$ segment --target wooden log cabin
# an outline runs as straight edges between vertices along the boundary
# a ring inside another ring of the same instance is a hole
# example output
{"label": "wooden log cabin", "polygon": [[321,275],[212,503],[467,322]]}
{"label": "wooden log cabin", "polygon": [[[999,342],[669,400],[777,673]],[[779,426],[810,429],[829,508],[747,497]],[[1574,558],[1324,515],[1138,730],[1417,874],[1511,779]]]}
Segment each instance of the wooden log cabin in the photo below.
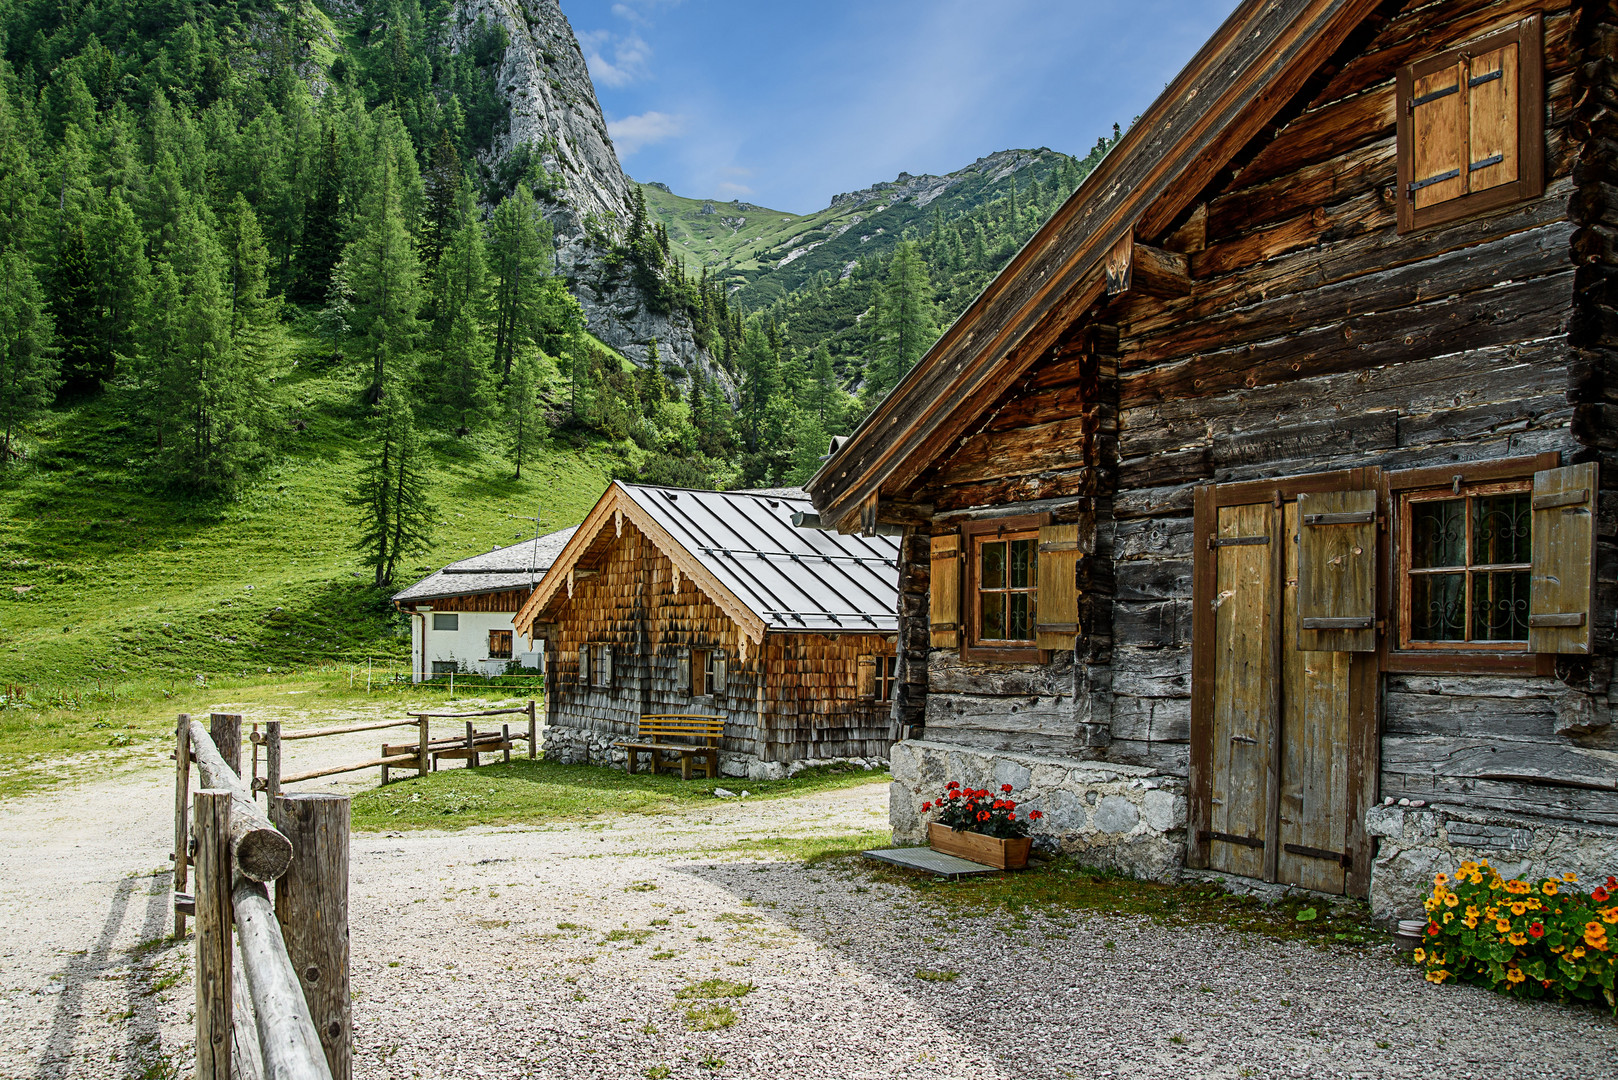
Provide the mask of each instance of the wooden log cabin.
{"label": "wooden log cabin", "polygon": [[643,715],[722,715],[721,771],[726,775],[773,780],[805,762],[885,759],[894,737],[890,700],[896,666],[897,538],[888,535],[850,536],[794,526],[794,516],[813,512],[801,489],[716,493],[614,482],[588,515],[516,617],[516,625],[543,649],[547,661],[545,756],[566,762],[623,763],[624,751],[613,744],[635,737]]}
{"label": "wooden log cabin", "polygon": [[807,485],[822,519],[845,532],[903,526],[896,717],[915,733],[893,749],[892,825],[900,839],[922,839],[918,805],[945,780],[1013,782],[1045,814],[1043,842],[1153,878],[1209,873],[1369,898],[1377,915],[1414,914],[1434,872],[1479,855],[1510,871],[1610,874],[1618,864],[1618,732],[1610,725],[1618,544],[1618,4],[1606,0],[1245,0],[1105,160]]}
{"label": "wooden log cabin", "polygon": [[541,668],[542,655],[518,648],[512,619],[574,531],[567,528],[451,563],[391,597],[395,608],[410,616],[412,682],[448,677],[453,673],[494,676],[515,668]]}

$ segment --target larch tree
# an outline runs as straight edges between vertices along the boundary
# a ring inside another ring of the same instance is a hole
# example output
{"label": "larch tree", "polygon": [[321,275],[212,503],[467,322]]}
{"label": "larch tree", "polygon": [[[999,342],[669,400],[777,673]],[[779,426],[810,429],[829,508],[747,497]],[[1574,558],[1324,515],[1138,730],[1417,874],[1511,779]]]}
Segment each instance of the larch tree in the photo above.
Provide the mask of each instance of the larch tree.
{"label": "larch tree", "polygon": [[385,393],[377,410],[366,461],[349,503],[359,512],[357,549],[374,572],[374,584],[379,588],[391,585],[399,562],[406,552],[428,546],[436,513],[429,498],[427,453],[416,431],[412,411],[402,392]]}
{"label": "larch tree", "polygon": [[13,444],[22,427],[49,405],[55,394],[59,380],[59,360],[51,346],[52,330],[41,289],[26,255],[16,250],[0,251],[0,428],[4,428],[0,446],[0,468],[18,455]]}
{"label": "larch tree", "polygon": [[524,349],[514,362],[506,388],[506,429],[510,439],[510,453],[515,465],[514,479],[521,480],[523,464],[531,458],[542,443],[545,435],[540,403],[540,394],[544,387],[543,367],[537,350]]}
{"label": "larch tree", "polygon": [[551,227],[541,214],[527,186],[519,183],[513,195],[501,201],[489,221],[489,249],[495,320],[494,336],[495,364],[503,379],[509,378],[514,359],[523,346],[534,342],[534,331],[541,312],[553,252]]}
{"label": "larch tree", "polygon": [[937,337],[937,322],[931,297],[928,270],[914,241],[905,241],[896,245],[890,261],[886,278],[881,286],[875,313],[875,336],[872,359],[867,369],[864,391],[868,404],[873,405],[895,387]]}
{"label": "larch tree", "polygon": [[333,277],[339,278],[350,302],[349,334],[366,374],[365,400],[380,402],[393,365],[408,365],[420,334],[419,314],[423,298],[419,260],[406,223],[401,181],[392,154],[382,154],[355,226],[355,237],[346,247]]}

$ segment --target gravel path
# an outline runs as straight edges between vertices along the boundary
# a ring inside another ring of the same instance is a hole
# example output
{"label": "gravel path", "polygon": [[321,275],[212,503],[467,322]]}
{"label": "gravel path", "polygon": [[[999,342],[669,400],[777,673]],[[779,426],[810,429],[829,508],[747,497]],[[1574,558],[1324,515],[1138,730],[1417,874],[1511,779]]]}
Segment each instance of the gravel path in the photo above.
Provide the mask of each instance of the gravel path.
{"label": "gravel path", "polygon": [[[1388,956],[1333,955],[1214,928],[1166,930],[1135,919],[1058,912],[1020,922],[1003,916],[961,918],[843,863],[816,866],[725,849],[739,836],[840,835],[882,827],[886,789],[875,787],[542,829],[485,829],[456,834],[359,834],[353,846],[352,917],[357,1077],[379,1077],[870,1077],[1391,1077],[1608,1077],[1618,1056],[1618,1026],[1600,1013],[1512,1002],[1472,988],[1432,987]],[[0,804],[0,1076],[9,1078],[190,1076],[190,948],[149,943],[166,933],[171,779],[153,768],[63,793]],[[693,983],[714,979],[752,988],[738,998],[676,998]],[[715,1022],[733,1013],[733,1026],[689,1031],[686,1013]]]}

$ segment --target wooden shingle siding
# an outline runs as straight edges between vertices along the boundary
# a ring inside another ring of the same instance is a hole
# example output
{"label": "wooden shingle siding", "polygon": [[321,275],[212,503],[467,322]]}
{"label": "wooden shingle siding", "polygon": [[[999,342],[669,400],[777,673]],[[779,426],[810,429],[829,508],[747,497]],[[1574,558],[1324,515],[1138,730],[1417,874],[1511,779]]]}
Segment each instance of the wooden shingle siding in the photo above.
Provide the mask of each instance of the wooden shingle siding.
{"label": "wooden shingle siding", "polygon": [[407,607],[430,607],[433,611],[453,612],[516,612],[528,597],[529,591],[525,589],[496,592],[467,594],[407,602]]}

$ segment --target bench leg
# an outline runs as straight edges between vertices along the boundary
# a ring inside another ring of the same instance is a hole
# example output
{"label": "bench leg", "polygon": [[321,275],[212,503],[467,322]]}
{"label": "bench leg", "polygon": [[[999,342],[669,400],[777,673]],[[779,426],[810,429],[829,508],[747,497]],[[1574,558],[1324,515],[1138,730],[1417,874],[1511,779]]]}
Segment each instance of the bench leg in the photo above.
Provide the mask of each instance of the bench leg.
{"label": "bench leg", "polygon": [[504,754],[504,763],[509,764],[511,759],[510,746],[510,735],[509,724],[502,726],[502,741],[505,745]]}
{"label": "bench leg", "polygon": [[691,780],[691,754],[682,751],[680,758],[682,780]]}
{"label": "bench leg", "polygon": [[627,775],[635,775],[637,763],[637,751],[633,748],[627,748],[625,766]]}

